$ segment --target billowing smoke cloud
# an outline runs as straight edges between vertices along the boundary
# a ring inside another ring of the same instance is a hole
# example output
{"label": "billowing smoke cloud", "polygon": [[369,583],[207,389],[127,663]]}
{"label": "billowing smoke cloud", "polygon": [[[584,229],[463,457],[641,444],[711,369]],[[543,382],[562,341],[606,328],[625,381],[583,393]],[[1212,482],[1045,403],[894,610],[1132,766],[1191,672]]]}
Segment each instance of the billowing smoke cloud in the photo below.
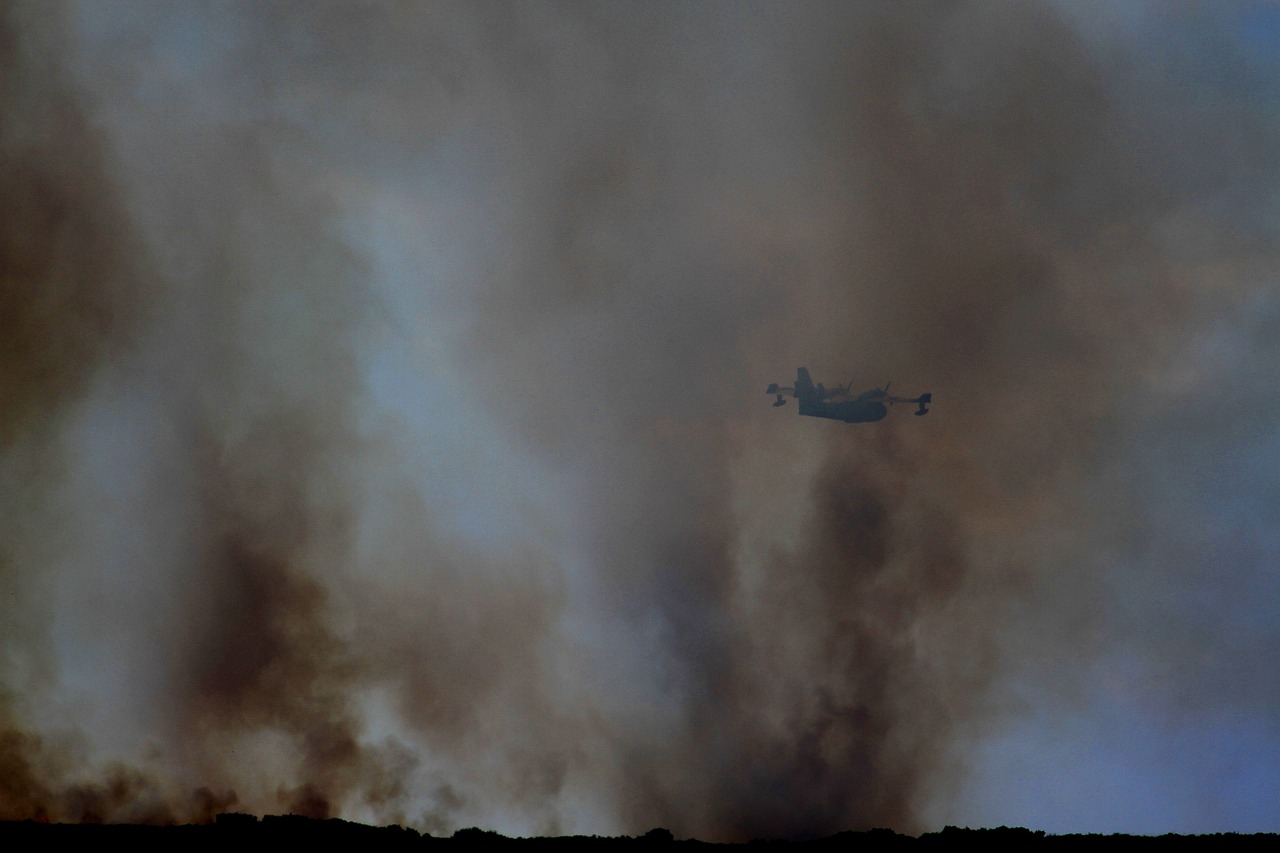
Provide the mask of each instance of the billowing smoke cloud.
{"label": "billowing smoke cloud", "polygon": [[[1090,12],[1050,4],[554,6],[12,4],[4,26],[2,455],[0,817],[199,821],[227,808],[409,823],[437,833],[473,823],[513,833],[673,831],[713,839],[809,835],[882,824],[912,832],[942,823],[1036,823],[1051,829],[1263,829],[1280,768],[1254,757],[1277,739],[1273,660],[1275,405],[1251,396],[1274,383],[1275,135],[1277,18],[1261,6],[1129,6]],[[823,380],[935,392],[933,414],[849,427],[773,409],[761,392],[805,363]],[[1096,777],[1143,784],[1173,775],[1182,781],[1089,824]]]}

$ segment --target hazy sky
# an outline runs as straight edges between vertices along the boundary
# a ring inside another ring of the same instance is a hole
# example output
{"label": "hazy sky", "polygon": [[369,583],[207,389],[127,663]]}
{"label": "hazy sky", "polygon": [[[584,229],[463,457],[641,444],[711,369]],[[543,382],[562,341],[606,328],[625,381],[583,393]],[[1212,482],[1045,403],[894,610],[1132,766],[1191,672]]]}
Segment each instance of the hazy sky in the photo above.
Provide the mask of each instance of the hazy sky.
{"label": "hazy sky", "polygon": [[[1280,8],[1268,3],[894,3],[461,3],[7,2],[0,18],[0,818],[195,820],[223,810],[339,816],[445,833],[473,824],[511,834],[672,832],[712,840],[814,835],[881,825],[912,834],[949,824],[1111,832],[1280,831],[1280,289]],[[879,424],[844,425],[769,406],[768,382],[790,383],[802,364],[820,381],[935,395],[927,418],[900,406]]]}

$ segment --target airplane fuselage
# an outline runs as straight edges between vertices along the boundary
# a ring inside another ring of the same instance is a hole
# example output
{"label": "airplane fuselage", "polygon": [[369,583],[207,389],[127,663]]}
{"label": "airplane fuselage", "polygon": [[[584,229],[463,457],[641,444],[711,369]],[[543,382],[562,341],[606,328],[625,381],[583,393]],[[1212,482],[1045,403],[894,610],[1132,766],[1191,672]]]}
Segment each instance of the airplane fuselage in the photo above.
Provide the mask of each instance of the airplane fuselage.
{"label": "airplane fuselage", "polygon": [[875,400],[851,400],[836,402],[799,400],[799,415],[827,418],[849,423],[874,422],[886,417],[888,409],[884,404]]}

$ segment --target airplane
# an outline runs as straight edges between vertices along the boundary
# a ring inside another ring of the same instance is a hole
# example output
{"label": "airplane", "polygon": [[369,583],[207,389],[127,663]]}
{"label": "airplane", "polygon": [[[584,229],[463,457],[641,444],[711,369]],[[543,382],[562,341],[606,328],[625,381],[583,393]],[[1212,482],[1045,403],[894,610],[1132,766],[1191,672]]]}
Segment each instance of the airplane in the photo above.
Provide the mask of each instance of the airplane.
{"label": "airplane", "polygon": [[781,387],[775,383],[768,386],[766,393],[777,396],[773,406],[777,408],[786,404],[785,394],[798,399],[799,415],[828,418],[850,423],[872,422],[882,420],[887,414],[887,404],[902,403],[918,404],[917,416],[925,415],[932,400],[932,393],[925,393],[915,398],[903,398],[890,395],[888,383],[883,389],[874,388],[854,396],[851,390],[852,382],[826,389],[821,383],[814,384],[806,367],[799,367],[794,387]]}

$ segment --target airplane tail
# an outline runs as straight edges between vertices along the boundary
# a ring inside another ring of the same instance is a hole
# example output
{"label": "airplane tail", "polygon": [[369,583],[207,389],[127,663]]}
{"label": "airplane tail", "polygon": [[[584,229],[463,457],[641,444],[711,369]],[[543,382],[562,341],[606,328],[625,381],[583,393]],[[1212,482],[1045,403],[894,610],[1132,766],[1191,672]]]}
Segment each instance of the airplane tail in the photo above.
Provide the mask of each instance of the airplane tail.
{"label": "airplane tail", "polygon": [[808,369],[800,366],[797,370],[797,376],[795,388],[795,393],[800,402],[805,403],[814,400],[818,397],[818,392],[810,376]]}
{"label": "airplane tail", "polygon": [[918,399],[919,408],[914,414],[917,416],[922,416],[928,413],[929,409],[927,407],[932,401],[932,393],[923,393]]}

